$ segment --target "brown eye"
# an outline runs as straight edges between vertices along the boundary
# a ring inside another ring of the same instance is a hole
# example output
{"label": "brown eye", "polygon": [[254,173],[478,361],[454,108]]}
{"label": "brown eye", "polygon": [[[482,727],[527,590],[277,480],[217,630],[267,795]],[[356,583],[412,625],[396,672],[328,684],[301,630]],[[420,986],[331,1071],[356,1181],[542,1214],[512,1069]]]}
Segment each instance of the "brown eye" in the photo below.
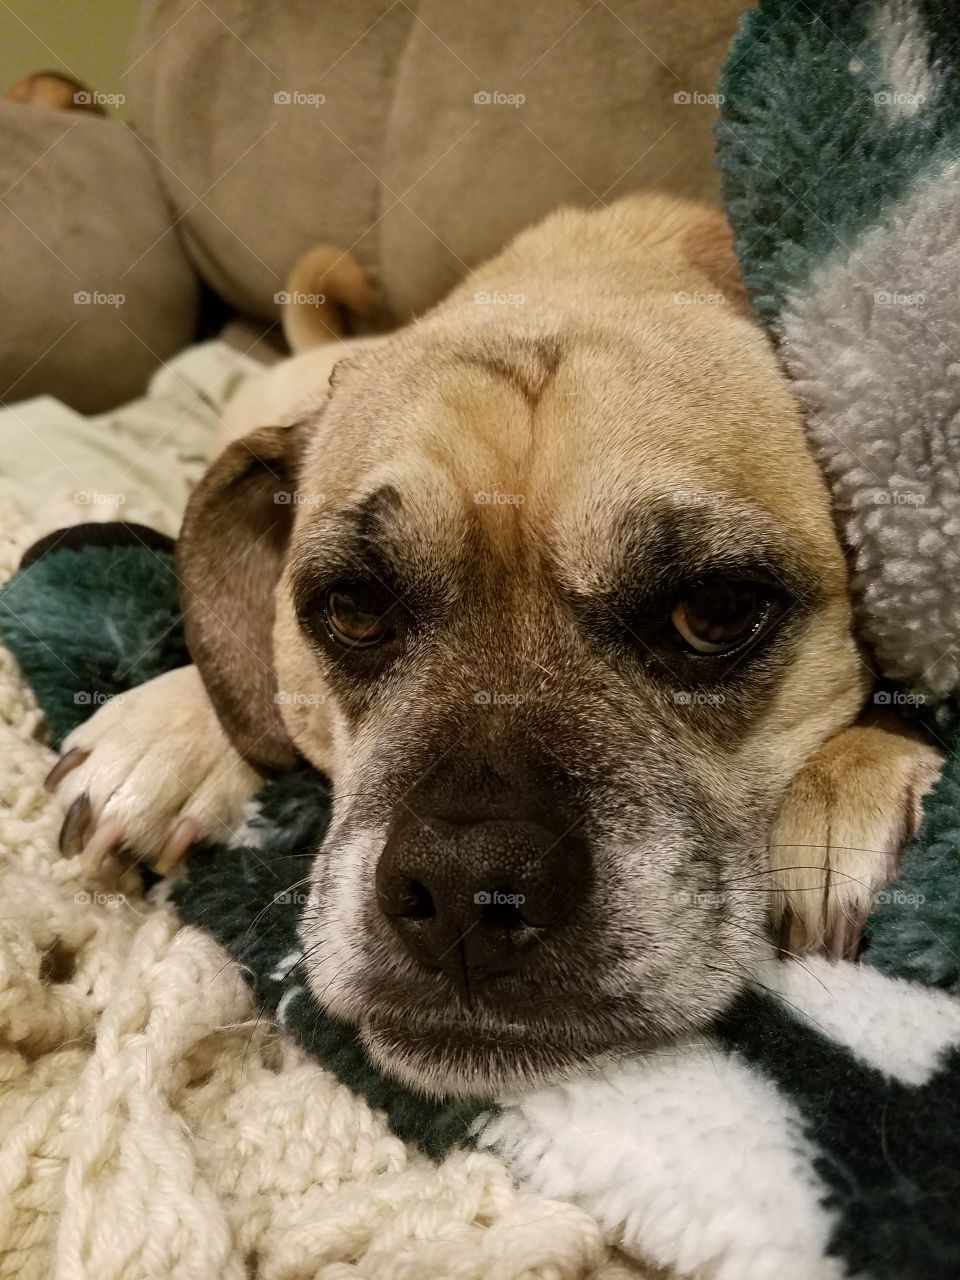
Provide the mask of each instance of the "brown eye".
{"label": "brown eye", "polygon": [[386,589],[371,585],[358,584],[331,590],[326,596],[324,613],[328,631],[332,639],[345,648],[368,648],[387,643],[396,636],[396,600]]}
{"label": "brown eye", "polygon": [[671,622],[685,642],[698,653],[707,655],[723,653],[737,648],[759,629],[766,615],[766,604],[757,588],[745,583],[718,581],[693,587],[675,606],[671,614]]}

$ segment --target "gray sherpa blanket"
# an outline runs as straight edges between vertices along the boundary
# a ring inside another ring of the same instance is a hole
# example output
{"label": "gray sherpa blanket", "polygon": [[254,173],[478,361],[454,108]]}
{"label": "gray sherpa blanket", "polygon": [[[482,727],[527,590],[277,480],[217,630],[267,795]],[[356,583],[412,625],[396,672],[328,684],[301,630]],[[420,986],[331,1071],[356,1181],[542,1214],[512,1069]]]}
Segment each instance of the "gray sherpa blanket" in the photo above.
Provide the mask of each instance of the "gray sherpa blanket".
{"label": "gray sherpa blanket", "polygon": [[958,414],[960,403],[960,82],[956,64],[960,8],[953,0],[837,0],[795,4],[764,1],[750,15],[729,56],[722,86],[726,100],[717,136],[725,197],[743,270],[757,313],[773,332],[807,409],[810,438],[831,482],[838,516],[853,552],[860,629],[885,674],[908,683],[914,692],[934,701],[955,693],[960,679],[960,482],[958,478]]}
{"label": "gray sherpa blanket", "polygon": [[[960,768],[955,749],[926,805],[924,827],[905,855],[902,881],[879,895],[863,965],[773,961],[753,988],[698,1038],[605,1064],[590,1076],[481,1107],[426,1102],[377,1072],[353,1034],[314,1004],[305,982],[293,883],[305,870],[325,828],[327,792],[323,781],[307,771],[269,784],[240,844],[192,864],[176,895],[182,916],[212,933],[244,965],[260,1002],[322,1063],[385,1114],[396,1132],[436,1157],[459,1143],[494,1149],[541,1194],[585,1207],[626,1253],[678,1276],[709,1280],[958,1280],[960,1271]],[[833,487],[838,519],[852,552],[860,627],[888,684],[878,696],[922,713],[948,750],[957,740],[956,697],[960,683],[960,334],[958,328],[960,149],[959,5],[903,0],[764,0],[747,18],[726,63],[718,141],[726,198],[749,291],[808,407],[811,439]],[[137,548],[100,546],[54,553],[8,585],[0,602],[4,633],[59,737],[79,714],[71,691],[48,680],[52,597],[74,620],[85,606],[90,634],[70,652],[80,686],[108,690],[118,611],[143,628],[176,625],[172,574],[158,582],[154,554],[136,569]],[[92,610],[90,592],[102,581],[125,584],[126,595]],[[67,597],[79,581],[91,588],[73,605]],[[97,683],[90,685],[84,663],[96,663]]]}

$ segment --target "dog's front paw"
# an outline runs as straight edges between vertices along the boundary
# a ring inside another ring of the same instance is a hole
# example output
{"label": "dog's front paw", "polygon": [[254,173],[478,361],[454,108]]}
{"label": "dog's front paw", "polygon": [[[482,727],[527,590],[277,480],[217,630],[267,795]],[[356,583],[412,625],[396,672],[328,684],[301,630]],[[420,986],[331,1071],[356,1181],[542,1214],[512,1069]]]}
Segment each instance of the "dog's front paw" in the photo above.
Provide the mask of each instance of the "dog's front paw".
{"label": "dog's front paw", "polygon": [[46,784],[67,810],[60,837],[61,852],[70,856],[84,852],[94,869],[110,854],[124,850],[166,875],[198,839],[224,840],[240,821],[243,804],[263,782],[261,776],[239,756],[225,735],[195,667],[191,666],[173,670],[106,703],[68,736],[63,745],[64,754],[48,776]]}
{"label": "dog's front paw", "polygon": [[781,953],[789,956],[820,950],[835,958],[856,958],[867,917],[873,909],[877,892],[897,875],[899,855],[905,843],[918,829],[922,815],[922,799],[938,776],[944,757],[922,737],[891,717],[881,722],[854,725],[831,739],[795,779],[780,810],[771,835],[770,860],[774,924],[779,928]]}

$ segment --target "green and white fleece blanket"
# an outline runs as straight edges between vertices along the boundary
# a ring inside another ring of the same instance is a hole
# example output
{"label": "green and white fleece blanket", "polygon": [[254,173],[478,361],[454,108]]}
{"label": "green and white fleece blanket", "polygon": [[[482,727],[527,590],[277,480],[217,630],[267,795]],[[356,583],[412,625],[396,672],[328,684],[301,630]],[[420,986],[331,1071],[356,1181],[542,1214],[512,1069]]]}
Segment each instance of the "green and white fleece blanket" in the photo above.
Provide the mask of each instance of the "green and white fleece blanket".
{"label": "green and white fleece blanket", "polygon": [[[352,1032],[313,1004],[305,983],[298,932],[301,881],[326,827],[329,794],[324,780],[308,770],[269,783],[232,846],[194,859],[174,895],[184,918],[213,933],[243,966],[263,1006],[329,1069],[387,1115],[396,1132],[436,1157],[458,1143],[495,1149],[542,1195],[574,1201],[593,1214],[625,1252],[675,1275],[710,1280],[958,1280],[960,1270],[960,757],[955,750],[927,804],[924,828],[905,855],[902,881],[880,896],[864,965],[774,962],[720,1021],[693,1039],[603,1064],[580,1080],[479,1107],[427,1102],[376,1071]],[[833,485],[839,522],[851,547],[861,628],[896,701],[909,698],[947,747],[958,742],[956,697],[960,681],[960,440],[960,334],[955,310],[960,271],[960,74],[955,67],[960,7],[950,1],[764,0],[745,20],[726,66],[718,141],[727,202],[748,287],[807,404],[812,442]],[[185,660],[171,556],[156,535],[100,525],[95,536],[66,539],[0,591],[0,626],[60,740],[90,708],[76,701],[77,688],[116,692]],[[69,654],[69,668],[50,660],[51,651]]]}

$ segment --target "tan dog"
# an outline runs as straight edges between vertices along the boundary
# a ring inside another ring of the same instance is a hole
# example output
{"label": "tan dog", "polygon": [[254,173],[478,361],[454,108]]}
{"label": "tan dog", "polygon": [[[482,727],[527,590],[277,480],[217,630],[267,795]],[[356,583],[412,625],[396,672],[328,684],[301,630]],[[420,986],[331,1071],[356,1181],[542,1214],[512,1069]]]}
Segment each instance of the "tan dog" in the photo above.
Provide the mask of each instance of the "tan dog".
{"label": "tan dog", "polygon": [[372,1054],[409,1082],[433,1091],[487,1092],[569,1072],[587,1059],[692,1028],[721,1009],[767,952],[771,909],[797,943],[848,952],[937,769],[938,755],[912,732],[861,717],[871,686],[852,634],[847,573],[824,482],[805,444],[801,418],[768,341],[747,315],[722,220],[695,206],[640,196],[587,215],[564,210],[524,234],[419,323],[336,367],[328,401],[292,426],[260,430],[224,451],[193,496],[179,547],[189,645],[197,666],[165,676],[76,730],[54,781],[69,806],[65,847],[131,845],[170,864],[196,835],[234,819],[262,770],[287,769],[302,755],[335,781],[332,825],[317,858],[302,930],[314,992],[333,1013],[358,1023]]}

